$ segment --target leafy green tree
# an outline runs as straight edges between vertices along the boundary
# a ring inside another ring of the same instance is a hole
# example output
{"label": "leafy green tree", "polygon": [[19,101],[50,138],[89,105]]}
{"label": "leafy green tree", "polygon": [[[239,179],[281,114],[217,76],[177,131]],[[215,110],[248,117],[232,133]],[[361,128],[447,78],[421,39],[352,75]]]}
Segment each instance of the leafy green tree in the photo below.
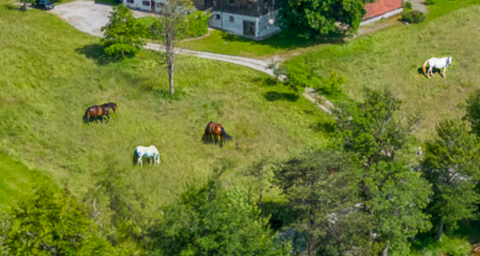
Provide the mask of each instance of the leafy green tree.
{"label": "leafy green tree", "polygon": [[438,227],[438,239],[441,240],[444,226],[445,225],[455,228],[459,220],[472,218],[478,209],[476,204],[480,203],[480,196],[475,190],[476,185],[480,180],[480,141],[475,135],[470,134],[465,124],[459,121],[443,121],[436,129],[437,133],[437,138],[426,143],[426,153],[423,165],[426,178],[433,184],[434,195],[430,206],[430,210]]}
{"label": "leafy green tree", "polygon": [[431,188],[420,172],[415,172],[409,168],[392,162],[380,162],[373,165],[365,171],[362,183],[365,210],[369,217],[372,230],[376,242],[383,246],[382,255],[386,256],[391,247],[404,247],[407,243],[408,239],[414,237],[418,232],[428,230],[430,227],[427,214],[422,211],[427,207],[429,201],[429,197],[432,193]]}
{"label": "leafy green tree", "polygon": [[122,58],[124,58],[126,54],[135,54],[145,43],[142,38],[147,33],[144,27],[134,18],[131,10],[123,4],[113,7],[113,12],[110,13],[110,20],[108,24],[101,29],[105,34],[104,38],[101,40],[105,48],[105,52],[109,55],[116,55],[121,54]]}
{"label": "leafy green tree", "polygon": [[416,115],[405,119],[402,115],[399,119],[398,116],[398,111],[401,105],[401,101],[392,95],[391,91],[385,90],[381,91],[369,89],[365,89],[364,98],[364,102],[358,103],[349,102],[338,106],[333,112],[337,121],[337,125],[340,135],[343,139],[343,146],[346,151],[355,152],[364,163],[369,166],[376,162],[385,160],[392,161],[396,159],[398,151],[405,147],[410,137],[411,133],[419,123],[419,117]]}
{"label": "leafy green tree", "polygon": [[9,255],[113,255],[115,251],[107,240],[100,236],[95,225],[87,218],[82,206],[71,194],[66,187],[63,192],[56,191],[55,186],[47,185],[43,185],[35,191],[31,197],[20,202],[9,214],[7,225],[3,225],[2,236],[4,239],[3,244],[4,250],[7,250]]}
{"label": "leafy green tree", "polygon": [[89,204],[92,217],[103,232],[108,234],[108,240],[117,247],[122,247],[124,252],[128,255],[139,255],[142,251],[139,246],[141,244],[143,235],[148,224],[145,216],[142,215],[143,205],[146,203],[143,197],[136,192],[127,182],[125,176],[125,170],[110,168],[101,174],[99,181],[95,184],[95,189],[86,195],[86,200]]}
{"label": "leafy green tree", "polygon": [[290,30],[307,37],[316,37],[334,32],[340,31],[338,24],[339,22],[344,29],[343,33],[352,32],[356,32],[366,12],[364,7],[366,2],[374,2],[374,0],[346,0],[342,1],[334,0],[288,0],[286,5],[279,11],[279,24],[282,28]]}
{"label": "leafy green tree", "polygon": [[255,204],[250,202],[249,195],[237,189],[221,190],[219,180],[211,180],[209,184],[199,189],[192,188],[182,195],[180,202],[165,209],[162,223],[152,231],[152,249],[154,255],[270,255],[288,255],[288,247],[281,244],[274,240],[276,234],[268,228],[268,218],[262,217],[260,211]]}
{"label": "leafy green tree", "polygon": [[477,90],[477,91],[471,94],[467,100],[466,105],[466,112],[467,112],[463,120],[467,120],[470,124],[473,132],[475,132],[479,137],[480,135],[480,90]]}
{"label": "leafy green tree", "polygon": [[306,255],[343,255],[354,248],[361,248],[368,239],[368,227],[364,221],[364,217],[355,205],[361,201],[358,195],[357,184],[360,179],[361,171],[347,153],[326,150],[309,152],[303,154],[288,161],[275,172],[275,182],[282,190],[287,200],[287,208],[292,211],[295,219],[293,226],[298,232],[306,234]]}

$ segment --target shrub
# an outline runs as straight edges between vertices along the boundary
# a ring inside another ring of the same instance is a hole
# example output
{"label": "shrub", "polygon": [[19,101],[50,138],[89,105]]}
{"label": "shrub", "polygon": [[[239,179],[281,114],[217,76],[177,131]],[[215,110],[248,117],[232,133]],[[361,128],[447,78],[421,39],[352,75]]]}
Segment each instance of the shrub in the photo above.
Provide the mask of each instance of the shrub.
{"label": "shrub", "polygon": [[199,37],[204,35],[208,33],[208,21],[209,15],[201,11],[198,11],[191,14],[186,17],[186,27],[183,37],[182,35],[182,39]]}
{"label": "shrub", "polygon": [[404,9],[409,11],[412,10],[413,6],[412,8],[412,3],[410,2],[405,2],[404,5]]}
{"label": "shrub", "polygon": [[340,86],[346,82],[346,80],[344,76],[340,74],[339,74],[332,69],[328,78],[324,79],[322,79],[322,83],[318,86],[315,87],[315,90],[324,94],[330,95],[339,93],[343,92]]}
{"label": "shrub", "polygon": [[420,23],[424,21],[425,19],[425,17],[423,13],[419,11],[414,10],[412,11],[403,12],[401,20],[404,22],[411,23]]}
{"label": "shrub", "polygon": [[425,3],[427,5],[433,5],[438,1],[436,0],[426,0]]}

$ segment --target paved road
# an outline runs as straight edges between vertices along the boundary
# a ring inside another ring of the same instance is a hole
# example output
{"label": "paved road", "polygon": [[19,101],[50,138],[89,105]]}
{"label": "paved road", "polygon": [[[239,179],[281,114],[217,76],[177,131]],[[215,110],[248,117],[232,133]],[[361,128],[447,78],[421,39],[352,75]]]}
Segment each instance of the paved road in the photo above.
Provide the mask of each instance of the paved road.
{"label": "paved road", "polygon": [[[113,10],[111,6],[101,4],[97,4],[92,1],[79,0],[63,4],[57,5],[51,12],[58,16],[79,30],[98,37],[102,37],[101,27],[105,26],[108,22],[109,13]],[[177,49],[178,54],[195,56],[197,57],[233,63],[239,65],[245,66],[264,73],[270,76],[274,76],[272,69],[268,68],[269,63],[266,61],[242,57],[219,54],[182,49]],[[328,113],[330,113],[327,107],[326,107],[317,101],[311,91],[306,90],[304,96],[323,110]],[[163,51],[162,45],[149,43],[144,48],[157,51]],[[135,18],[152,15],[153,14],[143,12],[133,11]],[[332,108],[334,106],[327,99],[321,100]]]}
{"label": "paved road", "polygon": [[[102,4],[98,4],[92,1],[79,0],[81,1],[75,1],[63,4],[56,5],[50,12],[60,17],[79,30],[86,33],[99,37],[103,37],[103,32],[101,32],[101,28],[107,24],[109,20],[109,14],[112,10],[111,6]],[[149,13],[133,11],[134,16],[137,18],[152,15]]]}

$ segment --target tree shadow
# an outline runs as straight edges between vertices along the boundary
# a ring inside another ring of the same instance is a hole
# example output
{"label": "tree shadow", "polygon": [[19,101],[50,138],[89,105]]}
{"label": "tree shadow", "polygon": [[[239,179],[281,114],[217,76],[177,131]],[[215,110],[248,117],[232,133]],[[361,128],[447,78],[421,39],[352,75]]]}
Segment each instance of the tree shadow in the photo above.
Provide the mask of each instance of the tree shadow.
{"label": "tree shadow", "polygon": [[285,204],[277,202],[267,201],[269,202],[262,202],[259,206],[262,213],[265,217],[270,216],[269,225],[270,223],[271,228],[278,231],[283,227],[287,226],[293,222],[295,218],[293,213]]}
{"label": "tree shadow", "polygon": [[322,121],[315,124],[310,125],[310,128],[315,131],[318,132],[322,132],[330,135],[334,134],[337,130],[335,122]]}
{"label": "tree shadow", "polygon": [[272,47],[276,49],[284,49],[288,50],[312,46],[322,44],[337,44],[345,42],[345,38],[342,34],[336,33],[332,33],[324,36],[320,36],[315,38],[308,38],[300,36],[297,34],[290,31],[283,31],[265,39],[261,40],[255,40],[235,35],[222,31],[221,34],[222,39],[228,42],[247,42],[262,45],[267,45]]}
{"label": "tree shadow", "polygon": [[80,48],[77,48],[75,51],[80,54],[84,55],[88,58],[93,60],[98,64],[103,65],[115,62],[121,61],[122,59],[121,57],[117,56],[111,56],[105,53],[104,48],[99,44],[90,44],[92,45],[87,45]]}
{"label": "tree shadow", "polygon": [[264,94],[265,99],[272,102],[280,100],[287,100],[285,101],[295,102],[299,99],[299,95],[292,93],[281,93],[274,91],[270,91]]}

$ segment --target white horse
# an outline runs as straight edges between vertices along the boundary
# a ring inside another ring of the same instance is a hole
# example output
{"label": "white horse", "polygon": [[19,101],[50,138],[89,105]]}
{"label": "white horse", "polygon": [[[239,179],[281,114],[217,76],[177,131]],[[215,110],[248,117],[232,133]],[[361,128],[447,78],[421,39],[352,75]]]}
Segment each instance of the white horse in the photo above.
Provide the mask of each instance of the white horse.
{"label": "white horse", "polygon": [[150,166],[152,164],[152,160],[154,161],[154,165],[156,166],[160,164],[161,162],[158,149],[154,146],[152,145],[148,147],[140,146],[136,147],[133,156],[133,162],[134,166],[136,164],[140,166],[143,166],[142,158],[144,157],[149,159]]}
{"label": "white horse", "polygon": [[[446,76],[446,71],[447,67],[453,64],[452,57],[446,57],[442,58],[432,58],[426,61],[423,66],[423,71],[426,76],[430,79],[430,75],[434,76],[433,72],[433,68],[442,69],[443,69],[443,74],[441,73],[442,76],[445,80]],[[429,68],[427,73],[426,68],[428,64]]]}

